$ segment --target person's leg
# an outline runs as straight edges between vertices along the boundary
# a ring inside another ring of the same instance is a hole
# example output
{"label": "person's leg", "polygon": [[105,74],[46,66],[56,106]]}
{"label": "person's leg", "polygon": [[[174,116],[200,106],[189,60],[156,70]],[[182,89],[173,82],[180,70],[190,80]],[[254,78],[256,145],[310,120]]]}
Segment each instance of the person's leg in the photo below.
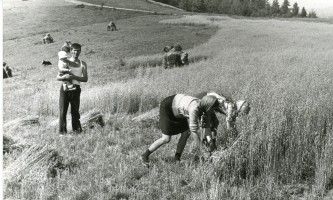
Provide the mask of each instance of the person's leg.
{"label": "person's leg", "polygon": [[181,133],[181,137],[179,139],[177,146],[175,157],[175,159],[180,161],[180,158],[186,145],[187,141],[191,134],[189,130],[188,130]]}
{"label": "person's leg", "polygon": [[149,162],[149,157],[151,153],[152,153],[160,147],[165,144],[169,142],[170,142],[171,138],[171,135],[166,135],[162,133],[162,137],[157,140],[152,144],[149,147],[143,155],[142,153],[142,160],[147,163]]}
{"label": "person's leg", "polygon": [[82,129],[80,121],[80,115],[79,111],[80,105],[80,98],[81,88],[78,86],[75,90],[68,92],[71,93],[71,102],[70,100],[71,106],[72,123],[72,127],[73,131],[82,132]]}
{"label": "person's leg", "polygon": [[62,84],[60,89],[59,106],[59,112],[60,110],[59,117],[59,133],[62,134],[67,133],[67,126],[66,117],[69,104],[69,100],[68,95],[63,89]]}
{"label": "person's leg", "polygon": [[8,77],[12,77],[12,71],[9,67],[7,70]]}
{"label": "person's leg", "polygon": [[211,131],[212,135],[212,139],[211,150],[213,151],[217,148],[216,144],[217,136],[217,130],[219,125],[219,121],[215,113],[213,114],[212,114],[211,118],[212,124]]}
{"label": "person's leg", "polygon": [[8,78],[7,72],[6,71],[4,67],[3,69],[3,78]]}

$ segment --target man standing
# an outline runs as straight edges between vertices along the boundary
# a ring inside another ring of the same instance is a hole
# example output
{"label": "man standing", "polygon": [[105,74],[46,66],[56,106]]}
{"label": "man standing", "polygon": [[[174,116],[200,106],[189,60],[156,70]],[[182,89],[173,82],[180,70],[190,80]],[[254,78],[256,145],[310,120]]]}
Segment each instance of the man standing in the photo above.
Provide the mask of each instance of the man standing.
{"label": "man standing", "polygon": [[59,81],[72,81],[76,88],[75,90],[65,91],[64,90],[61,83],[60,91],[59,106],[60,113],[59,120],[59,134],[63,134],[67,133],[67,128],[66,117],[69,104],[71,104],[72,128],[74,132],[78,133],[82,132],[82,127],[81,127],[79,110],[80,104],[80,95],[81,93],[80,82],[88,82],[87,64],[79,59],[79,56],[81,52],[81,45],[77,43],[71,44],[71,57],[67,60],[69,60],[69,68],[71,69],[69,74],[62,75],[58,74],[57,79]]}

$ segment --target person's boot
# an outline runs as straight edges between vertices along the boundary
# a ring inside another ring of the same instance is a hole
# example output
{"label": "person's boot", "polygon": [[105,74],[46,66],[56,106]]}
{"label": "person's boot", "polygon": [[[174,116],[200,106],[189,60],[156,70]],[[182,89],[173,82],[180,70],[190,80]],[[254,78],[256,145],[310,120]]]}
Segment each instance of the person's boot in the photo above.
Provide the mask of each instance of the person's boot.
{"label": "person's boot", "polygon": [[151,152],[148,150],[140,156],[140,158],[142,162],[145,166],[149,167],[149,155],[153,152]]}
{"label": "person's boot", "polygon": [[217,148],[216,143],[216,139],[214,139],[216,138],[212,139],[212,145],[211,143],[213,151],[215,151]]}
{"label": "person's boot", "polygon": [[210,153],[216,150],[216,140],[213,139],[209,142],[208,147],[208,152],[210,152]]}
{"label": "person's boot", "polygon": [[181,154],[180,153],[176,153],[174,157],[174,161],[176,162],[180,162],[181,161],[180,157],[181,159]]}

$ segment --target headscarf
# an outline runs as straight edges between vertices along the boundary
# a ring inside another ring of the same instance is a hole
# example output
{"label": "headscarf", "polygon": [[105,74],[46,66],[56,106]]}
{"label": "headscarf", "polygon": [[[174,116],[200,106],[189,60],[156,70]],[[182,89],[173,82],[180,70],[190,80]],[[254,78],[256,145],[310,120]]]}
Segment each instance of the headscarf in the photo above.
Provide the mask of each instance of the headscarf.
{"label": "headscarf", "polygon": [[241,112],[245,114],[248,114],[250,110],[250,104],[246,101],[242,100],[238,100],[236,103],[237,108],[237,112],[239,113]]}
{"label": "headscarf", "polygon": [[177,43],[178,44],[174,44],[173,47],[174,51],[182,51],[182,49],[181,45]]}
{"label": "headscarf", "polygon": [[214,96],[207,96],[207,95],[203,97],[200,103],[200,108],[201,112],[205,112],[206,113],[210,111],[211,111],[211,110],[213,106],[217,106],[219,104],[217,98]]}

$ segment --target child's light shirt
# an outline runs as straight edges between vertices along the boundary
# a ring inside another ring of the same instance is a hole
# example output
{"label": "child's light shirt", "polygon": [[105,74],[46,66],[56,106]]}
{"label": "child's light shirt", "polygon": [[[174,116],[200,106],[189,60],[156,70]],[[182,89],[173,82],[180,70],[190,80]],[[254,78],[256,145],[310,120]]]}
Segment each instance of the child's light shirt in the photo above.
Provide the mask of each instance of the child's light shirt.
{"label": "child's light shirt", "polygon": [[59,70],[63,70],[66,69],[66,73],[68,71],[69,67],[67,64],[68,63],[66,63],[61,60],[59,60],[58,63]]}

